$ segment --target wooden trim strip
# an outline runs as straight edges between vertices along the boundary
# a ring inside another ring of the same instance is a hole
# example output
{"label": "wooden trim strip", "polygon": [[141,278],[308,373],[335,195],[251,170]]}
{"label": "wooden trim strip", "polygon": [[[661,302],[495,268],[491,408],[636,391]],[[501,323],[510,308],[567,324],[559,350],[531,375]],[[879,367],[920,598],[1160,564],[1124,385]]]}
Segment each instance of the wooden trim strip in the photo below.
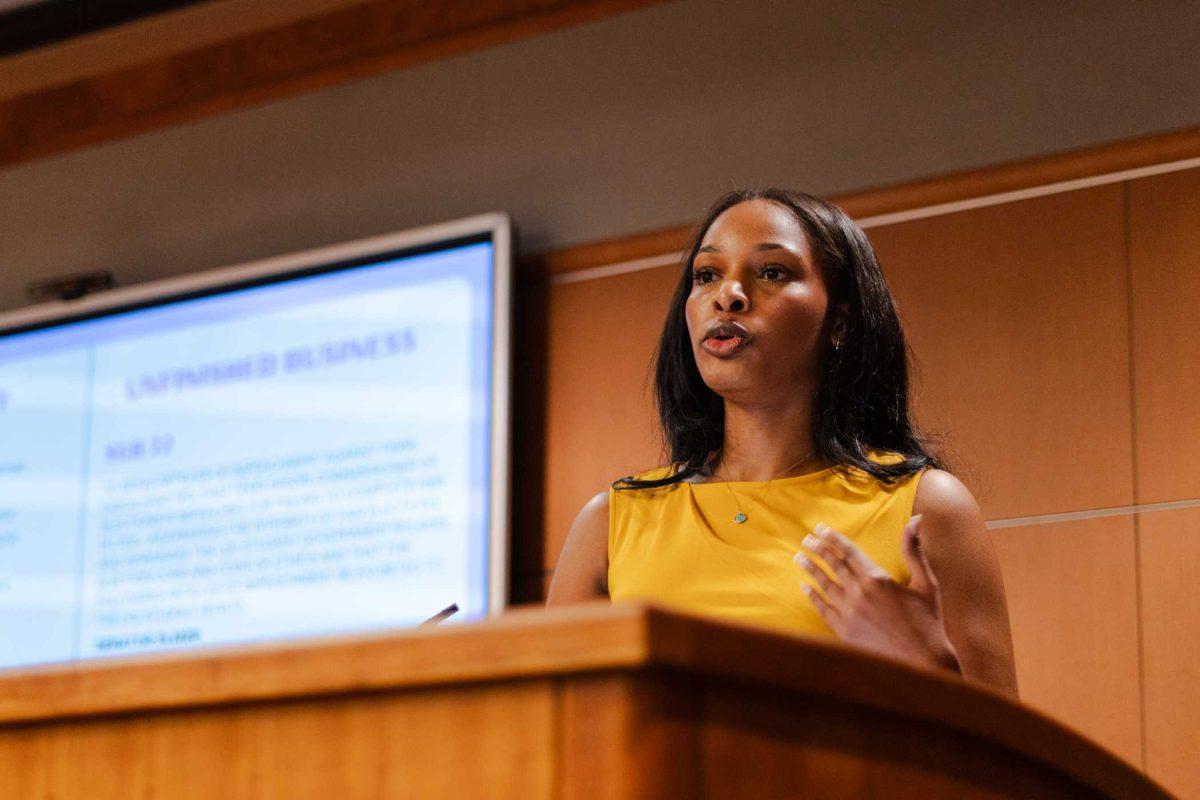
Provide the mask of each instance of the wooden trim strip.
{"label": "wooden trim strip", "polygon": [[473,0],[373,0],[143,63],[0,101],[0,167],[140,133],[152,129],[478,49],[600,19],[663,0],[499,0],[483,3]]}
{"label": "wooden trim strip", "polygon": [[1142,514],[1200,507],[1200,499],[1181,500],[1068,512],[1007,518],[988,521],[985,526],[990,530],[1051,524],[1117,516],[1137,516]]}
{"label": "wooden trim strip", "polygon": [[1036,186],[934,205],[859,218],[856,222],[864,229],[895,224],[973,209],[1016,202],[1032,198],[1077,191],[1098,186],[1122,182],[1200,167],[1200,158],[1187,159]]}
{"label": "wooden trim strip", "polygon": [[922,180],[845,196],[837,201],[850,215],[858,219],[993,195],[1196,158],[1200,156],[1200,128],[1196,128],[1123,141],[980,169]]}
{"label": "wooden trim strip", "polygon": [[[1200,166],[1200,127],[1130,140],[897,185],[829,198],[867,228],[1048,194]],[[679,257],[693,230],[694,223],[552,251],[529,258],[528,271],[550,279],[554,283],[569,283],[635,271],[641,262],[661,266]]]}
{"label": "wooden trim strip", "polygon": [[151,16],[112,28],[0,59],[0,101],[126,68],[158,61],[171,56],[295,22],[359,3],[364,0],[290,0],[286,3],[265,3],[261,0],[210,0],[189,7]]}
{"label": "wooden trim strip", "polygon": [[480,682],[633,667],[644,664],[647,657],[645,611],[636,605],[616,609],[606,602],[547,613],[540,608],[515,609],[487,622],[400,630],[376,634],[211,648],[28,667],[0,672],[0,725],[33,721],[181,708],[207,707],[311,696],[420,688],[466,682]]}
{"label": "wooden trim strip", "polygon": [[587,268],[554,275],[550,281],[555,285],[560,285],[607,278],[629,273],[669,266],[675,267],[680,265],[681,260],[684,255],[682,251],[675,251],[656,256],[636,259],[603,266]]}
{"label": "wooden trim strip", "polygon": [[[1014,202],[1032,198],[1080,190],[1183,170],[1200,168],[1200,157],[1100,175],[923,207],[855,219],[863,230],[974,209]],[[682,249],[657,255],[550,275],[550,284],[562,285],[605,278],[667,266],[679,266],[684,254]]]}

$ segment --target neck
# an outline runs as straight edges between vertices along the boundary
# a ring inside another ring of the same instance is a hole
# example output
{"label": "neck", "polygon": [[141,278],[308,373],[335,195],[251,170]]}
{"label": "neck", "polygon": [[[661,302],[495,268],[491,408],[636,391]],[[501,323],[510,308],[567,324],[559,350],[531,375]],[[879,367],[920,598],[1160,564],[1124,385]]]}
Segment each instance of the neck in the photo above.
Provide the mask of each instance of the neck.
{"label": "neck", "polygon": [[725,425],[723,443],[719,460],[713,470],[714,476],[733,481],[765,481],[780,477],[794,469],[809,471],[815,458],[811,419],[812,411],[811,402],[747,405],[727,401],[725,405]]}

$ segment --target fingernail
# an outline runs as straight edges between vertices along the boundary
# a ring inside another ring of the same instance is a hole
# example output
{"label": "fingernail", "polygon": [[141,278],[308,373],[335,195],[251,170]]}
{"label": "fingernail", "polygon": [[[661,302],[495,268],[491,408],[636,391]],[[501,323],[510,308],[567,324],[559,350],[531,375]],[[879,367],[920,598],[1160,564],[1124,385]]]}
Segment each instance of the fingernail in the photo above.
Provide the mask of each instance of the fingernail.
{"label": "fingernail", "polygon": [[802,567],[807,567],[809,560],[805,554],[799,551],[793,558],[794,563]]}
{"label": "fingernail", "polygon": [[813,534],[807,534],[802,541],[802,546],[808,549],[812,549],[816,547],[819,542],[819,538]]}
{"label": "fingernail", "polygon": [[910,517],[910,524],[919,524],[923,518],[923,514],[918,514]]}

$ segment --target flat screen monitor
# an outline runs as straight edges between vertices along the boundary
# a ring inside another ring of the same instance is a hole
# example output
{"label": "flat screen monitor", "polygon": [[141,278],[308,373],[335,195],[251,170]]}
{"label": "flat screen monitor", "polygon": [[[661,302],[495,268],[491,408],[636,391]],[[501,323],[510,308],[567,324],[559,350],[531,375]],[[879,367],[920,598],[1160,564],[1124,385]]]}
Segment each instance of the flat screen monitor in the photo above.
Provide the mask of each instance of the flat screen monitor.
{"label": "flat screen monitor", "polygon": [[479,619],[501,609],[507,594],[508,373],[511,232],[507,217],[497,213],[18,311],[0,319],[0,668],[194,647],[400,628],[419,623],[454,603],[461,609],[453,620]]}

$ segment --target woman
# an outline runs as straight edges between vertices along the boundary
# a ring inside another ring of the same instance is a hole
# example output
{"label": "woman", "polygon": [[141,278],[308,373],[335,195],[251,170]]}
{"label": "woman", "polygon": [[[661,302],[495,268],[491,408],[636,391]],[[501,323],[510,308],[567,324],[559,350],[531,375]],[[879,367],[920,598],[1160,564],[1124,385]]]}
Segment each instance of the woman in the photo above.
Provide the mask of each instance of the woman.
{"label": "woman", "polygon": [[886,284],[867,238],[841,210],[814,197],[790,191],[733,192],[718,200],[697,231],[671,304],[659,347],[655,391],[672,465],[620,480],[586,504],[571,528],[550,588],[549,605],[600,597],[639,598],[809,634],[835,635],[848,643],[924,666],[944,668],[1016,696],[1011,638],[1000,572],[979,508],[965,486],[939,466],[909,420],[905,340]]}

